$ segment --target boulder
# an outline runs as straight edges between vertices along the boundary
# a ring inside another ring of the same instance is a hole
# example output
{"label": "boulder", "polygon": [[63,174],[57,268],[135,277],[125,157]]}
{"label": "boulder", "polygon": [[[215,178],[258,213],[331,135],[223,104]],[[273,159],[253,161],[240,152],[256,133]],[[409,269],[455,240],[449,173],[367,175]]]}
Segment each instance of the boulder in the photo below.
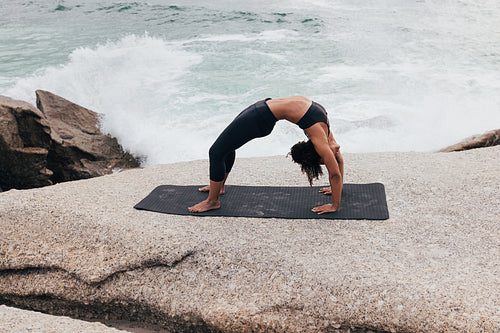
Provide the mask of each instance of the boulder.
{"label": "boulder", "polygon": [[103,134],[99,128],[99,118],[98,114],[47,91],[36,90],[36,105],[44,114],[51,127],[51,142],[47,162],[48,168],[53,171],[52,181],[59,182],[89,178],[112,173],[114,169],[134,168],[139,166],[139,161],[130,154],[123,150],[116,138]]}
{"label": "boulder", "polygon": [[[344,181],[351,183],[383,182],[386,189],[390,220],[379,221],[302,220],[261,218],[178,216],[136,210],[132,207],[159,184],[200,184],[207,180],[207,161],[185,162],[131,170],[110,175],[24,191],[0,193],[0,303],[74,317],[136,321],[161,326],[168,332],[469,332],[500,332],[499,203],[500,146],[448,154],[440,153],[393,152],[344,155],[346,170]],[[270,186],[308,186],[307,180],[290,160],[283,157],[239,159],[229,179],[232,184]],[[323,177],[317,185],[327,185],[328,179]]]}
{"label": "boulder", "polygon": [[7,190],[14,188],[22,189],[50,185],[53,183],[51,179],[53,172],[47,168],[47,158],[51,142],[51,130],[43,114],[31,104],[0,95],[0,189]]}
{"label": "boulder", "polygon": [[17,100],[4,96],[0,96],[0,192],[12,189],[24,189],[44,186],[66,181],[89,178],[112,173],[116,169],[125,169],[139,167],[140,161],[122,149],[116,138],[103,134],[99,128],[99,117],[97,113],[75,104],[63,98],[46,91],[36,90],[38,108],[26,102]]}
{"label": "boulder", "polygon": [[8,307],[4,305],[0,305],[0,332],[36,332],[40,333],[57,332],[88,332],[111,333],[124,333],[124,331],[108,327],[101,323],[95,323],[78,320],[67,317],[57,316],[53,316],[37,312]]}
{"label": "boulder", "polygon": [[500,128],[495,130],[489,131],[480,135],[475,135],[465,139],[462,141],[456,144],[440,150],[440,152],[447,152],[460,151],[478,148],[487,147],[498,145],[500,145]]}

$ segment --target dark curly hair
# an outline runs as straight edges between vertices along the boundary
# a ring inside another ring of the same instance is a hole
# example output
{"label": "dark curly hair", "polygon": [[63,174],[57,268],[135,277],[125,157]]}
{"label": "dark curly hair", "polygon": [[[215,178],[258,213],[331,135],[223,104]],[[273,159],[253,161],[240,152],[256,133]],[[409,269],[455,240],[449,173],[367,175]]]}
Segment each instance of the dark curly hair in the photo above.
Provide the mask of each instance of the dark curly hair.
{"label": "dark curly hair", "polygon": [[311,187],[314,180],[319,178],[319,176],[323,174],[321,166],[320,167],[321,158],[314,148],[314,146],[310,140],[299,142],[293,146],[291,148],[289,155],[291,155],[294,162],[300,164],[302,172],[306,174],[309,182]]}

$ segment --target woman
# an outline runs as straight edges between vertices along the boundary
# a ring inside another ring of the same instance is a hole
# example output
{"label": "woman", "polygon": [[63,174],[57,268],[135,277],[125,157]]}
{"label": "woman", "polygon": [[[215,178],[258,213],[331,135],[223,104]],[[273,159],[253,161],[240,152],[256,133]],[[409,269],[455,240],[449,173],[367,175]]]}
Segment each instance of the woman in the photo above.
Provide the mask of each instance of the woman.
{"label": "woman", "polygon": [[313,179],[317,179],[322,173],[320,164],[324,164],[328,170],[330,186],[319,191],[326,194],[332,194],[332,203],[316,207],[311,210],[319,214],[338,211],[340,203],[343,180],[343,160],[339,150],[340,146],[336,142],[330,130],[326,111],[321,105],[302,96],[294,96],[285,98],[273,99],[269,98],[251,105],[239,114],[220,135],[209,150],[210,166],[210,184],[198,190],[209,193],[207,199],[187,209],[192,212],[202,212],[220,208],[219,196],[225,192],[224,185],[235,159],[235,150],[252,139],[269,135],[277,121],[284,119],[296,124],[303,129],[310,141],[297,143],[291,150],[292,159],[301,166],[301,170],[306,173],[311,186]]}

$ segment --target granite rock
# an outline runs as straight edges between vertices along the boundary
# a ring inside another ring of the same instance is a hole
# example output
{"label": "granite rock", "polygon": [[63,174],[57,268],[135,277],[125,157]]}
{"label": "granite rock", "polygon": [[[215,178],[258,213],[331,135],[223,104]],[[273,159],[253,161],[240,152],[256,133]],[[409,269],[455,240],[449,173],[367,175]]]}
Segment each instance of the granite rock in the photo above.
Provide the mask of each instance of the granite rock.
{"label": "granite rock", "polygon": [[116,138],[104,134],[99,130],[100,122],[98,114],[47,91],[36,90],[36,105],[44,114],[51,127],[51,144],[48,156],[48,168],[54,172],[52,178],[54,182],[60,182],[94,177],[112,173],[114,169],[134,168],[139,166],[139,161],[131,155],[123,150]]}
{"label": "granite rock", "polygon": [[21,189],[40,187],[66,181],[89,178],[109,174],[116,170],[120,170],[139,167],[139,160],[123,150],[116,138],[104,134],[99,130],[100,122],[98,114],[46,91],[36,90],[38,108],[26,102],[12,99],[4,96],[0,96],[0,192],[14,188]]}
{"label": "granite rock", "polygon": [[441,149],[440,152],[447,152],[460,151],[479,148],[488,147],[498,145],[500,145],[500,129],[490,131],[486,132],[480,135],[475,135],[465,139],[462,141],[454,145]]}
{"label": "granite rock", "polygon": [[[35,189],[0,192],[0,302],[55,314],[86,318],[123,319],[159,325],[172,332],[500,332],[500,263],[500,218],[500,150],[500,146],[454,153],[389,153],[345,154],[345,183],[382,182],[386,188],[390,219],[383,221],[299,220],[180,216],[133,210],[133,206],[159,184],[204,184],[208,178],[206,160],[162,165]],[[228,183],[242,185],[308,186],[308,182],[291,160],[283,157],[237,159]],[[318,184],[328,183],[324,177]]]}
{"label": "granite rock", "polygon": [[77,320],[67,317],[53,316],[37,312],[8,307],[4,305],[0,305],[0,332],[25,332],[48,333],[73,333],[77,332],[110,333],[119,333],[124,331],[108,327],[100,323],[94,322],[94,323]]}
{"label": "granite rock", "polygon": [[0,188],[4,190],[8,190],[12,188],[27,188],[51,185],[52,171],[47,168],[47,157],[50,146],[50,128],[43,114],[36,108],[29,103],[12,99],[4,96],[0,96]]}

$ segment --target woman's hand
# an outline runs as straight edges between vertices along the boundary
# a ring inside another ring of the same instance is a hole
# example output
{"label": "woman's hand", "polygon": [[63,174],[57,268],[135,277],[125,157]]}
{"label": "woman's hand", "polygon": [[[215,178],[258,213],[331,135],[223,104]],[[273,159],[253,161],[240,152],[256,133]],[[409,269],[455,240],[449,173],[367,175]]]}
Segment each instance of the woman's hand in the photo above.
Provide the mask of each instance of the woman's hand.
{"label": "woman's hand", "polygon": [[333,212],[337,211],[337,207],[336,209],[333,204],[326,204],[321,206],[315,207],[311,210],[319,214],[323,214],[326,213]]}
{"label": "woman's hand", "polygon": [[322,193],[326,195],[331,195],[332,193],[331,187],[324,187],[326,188],[321,188],[319,191],[319,193]]}

